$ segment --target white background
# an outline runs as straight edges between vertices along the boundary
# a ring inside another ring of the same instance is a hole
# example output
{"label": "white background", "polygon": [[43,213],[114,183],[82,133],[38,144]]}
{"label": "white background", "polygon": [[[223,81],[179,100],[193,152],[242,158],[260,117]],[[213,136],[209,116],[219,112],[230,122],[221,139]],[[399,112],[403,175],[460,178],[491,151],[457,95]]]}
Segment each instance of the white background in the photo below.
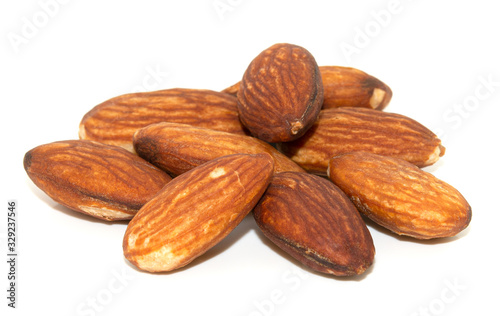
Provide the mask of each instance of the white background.
{"label": "white background", "polygon": [[[499,258],[498,154],[500,83],[500,54],[498,9],[491,0],[468,1],[391,0],[363,1],[208,0],[200,1],[80,1],[2,1],[0,8],[0,40],[1,134],[2,139],[0,241],[0,315],[11,315],[385,315],[470,315],[479,313],[498,316]],[[92,107],[112,97],[136,90],[151,90],[178,87],[220,90],[239,80],[249,63],[259,52],[277,42],[288,42],[304,46],[315,56],[319,65],[338,65],[355,67],[379,78],[392,88],[394,95],[387,111],[408,115],[440,134],[448,151],[436,165],[425,169],[458,188],[472,206],[473,216],[470,227],[455,238],[424,242],[396,236],[373,225],[368,225],[377,248],[374,266],[360,277],[344,278],[325,276],[303,268],[267,241],[249,216],[221,243],[187,267],[175,272],[155,275],[137,271],[123,259],[121,244],[126,225],[122,223],[104,223],[59,206],[33,185],[22,168],[23,153],[36,146],[58,140],[76,139],[80,120]],[[7,308],[7,202],[10,198],[18,201],[18,275],[17,309]]]}

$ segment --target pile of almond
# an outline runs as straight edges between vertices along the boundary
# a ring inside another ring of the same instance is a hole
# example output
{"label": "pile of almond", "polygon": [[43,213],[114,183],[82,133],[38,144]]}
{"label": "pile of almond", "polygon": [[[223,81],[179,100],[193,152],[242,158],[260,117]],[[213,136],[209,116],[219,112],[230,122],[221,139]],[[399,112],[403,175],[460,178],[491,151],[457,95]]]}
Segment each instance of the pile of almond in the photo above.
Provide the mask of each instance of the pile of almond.
{"label": "pile of almond", "polygon": [[419,168],[433,164],[446,152],[438,137],[423,125],[408,117],[383,111],[393,97],[390,88],[379,80],[357,69],[335,66],[318,66],[313,56],[304,48],[290,44],[275,44],[262,52],[251,61],[240,82],[220,92],[195,89],[174,89],[121,95],[96,106],[83,117],[79,130],[79,140],[58,141],[31,149],[24,157],[24,168],[33,182],[55,201],[72,209],[107,221],[130,220],[123,241],[124,256],[139,269],[152,272],[169,271],[185,266],[222,240],[251,212],[263,234],[292,257],[314,270],[339,276],[360,274],[373,264],[375,249],[371,235],[364,221],[365,217],[395,233],[421,239],[451,237],[464,230],[471,220],[471,208],[462,195],[453,187]]}

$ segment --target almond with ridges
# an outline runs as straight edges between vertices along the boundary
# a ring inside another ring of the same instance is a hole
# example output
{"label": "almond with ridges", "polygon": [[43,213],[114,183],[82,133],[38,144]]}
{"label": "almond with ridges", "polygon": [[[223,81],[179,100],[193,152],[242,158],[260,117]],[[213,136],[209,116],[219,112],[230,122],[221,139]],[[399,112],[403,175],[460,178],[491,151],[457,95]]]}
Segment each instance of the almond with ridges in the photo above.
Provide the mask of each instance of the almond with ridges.
{"label": "almond with ridges", "polygon": [[354,151],[365,151],[387,156],[400,158],[410,162],[419,167],[432,165],[444,154],[445,150],[440,140],[434,133],[418,122],[401,114],[389,113],[372,109],[343,107],[322,110],[318,120],[304,136],[291,142],[277,144],[279,150],[294,161],[308,172],[325,175],[328,167],[328,162],[331,157]]}
{"label": "almond with ridges", "polygon": [[302,168],[269,144],[254,137],[229,133],[183,124],[165,122],[150,125],[137,131],[134,136],[134,148],[138,155],[155,165],[173,175],[179,175],[203,163],[216,158],[227,155],[241,153],[249,154],[266,153],[270,154],[274,160],[274,172],[290,171],[305,172]]}
{"label": "almond with ridges", "polygon": [[382,156],[364,152],[355,152],[334,157],[329,161],[328,177],[343,190],[351,199],[361,212],[378,224],[400,235],[405,235],[420,239],[438,238],[455,236],[469,225],[471,218],[471,207],[459,191],[447,183],[401,159]]}
{"label": "almond with ridges", "polygon": [[[392,91],[389,86],[378,79],[356,68],[337,66],[319,66],[319,70],[321,75],[323,85],[324,97],[322,108],[349,107],[363,107],[383,110],[389,103],[392,97]],[[238,82],[222,90],[222,92],[236,96],[241,82]]]}
{"label": "almond with ridges", "polygon": [[362,107],[380,110],[384,109],[389,103],[392,97],[392,90],[384,83],[378,79],[360,70],[351,67],[331,66],[321,66],[320,71],[322,76],[324,91],[324,96],[323,109],[341,107]]}
{"label": "almond with ridges", "polygon": [[41,145],[32,149],[25,154],[24,161],[24,167],[31,180],[44,192],[57,202],[73,210],[98,218],[110,221],[131,219],[141,207],[171,180],[170,176],[141,158],[120,147],[100,143],[86,140],[68,140]]}
{"label": "almond with ridges", "polygon": [[123,241],[123,249],[126,259],[142,270],[153,272],[169,271],[183,267],[215,245],[231,232],[252,209],[258,201],[267,187],[273,173],[273,160],[270,155],[264,153],[254,155],[240,154],[225,156],[212,160],[176,177],[167,185],[149,202],[143,207],[128,225]]}
{"label": "almond with ridges", "polygon": [[323,89],[320,72],[313,56],[303,47],[286,43],[278,43],[266,49],[253,59],[244,74],[237,93],[240,118],[242,122],[254,136],[268,142],[281,142],[296,139],[305,133],[316,120],[323,101]]}
{"label": "almond with ridges", "polygon": [[233,96],[223,93],[209,90],[176,88],[156,91],[127,94],[112,98],[96,106],[83,117],[80,124],[79,135],[80,139],[88,139],[123,147],[133,152],[132,137],[136,130],[151,124],[161,122],[176,122],[239,134],[245,135],[249,133],[241,123],[238,116],[237,99]]}

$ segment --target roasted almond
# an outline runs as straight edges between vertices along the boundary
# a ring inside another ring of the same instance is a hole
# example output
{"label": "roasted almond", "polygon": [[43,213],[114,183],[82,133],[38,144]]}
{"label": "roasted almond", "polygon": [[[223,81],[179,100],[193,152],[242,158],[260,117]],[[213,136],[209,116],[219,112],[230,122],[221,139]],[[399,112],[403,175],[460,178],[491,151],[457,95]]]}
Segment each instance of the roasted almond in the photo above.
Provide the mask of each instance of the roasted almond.
{"label": "roasted almond", "polygon": [[330,160],[328,176],[336,184],[347,194],[361,212],[378,224],[398,234],[424,239],[454,236],[466,228],[471,221],[471,207],[457,189],[432,175],[401,159],[382,156],[364,152],[355,152],[334,157]]}
{"label": "roasted almond", "polygon": [[122,148],[86,140],[68,140],[41,145],[30,150],[24,155],[24,167],[28,175],[35,185],[43,191],[55,201],[73,210],[98,218],[110,221],[131,219],[144,204],[148,201],[166,184],[171,180],[169,175],[137,156]]}
{"label": "roasted almond", "polygon": [[[363,107],[381,110],[385,108],[389,103],[392,97],[392,90],[384,83],[378,79],[356,68],[336,66],[319,66],[323,87],[324,100],[322,106],[323,109],[341,107]],[[220,91],[236,96],[241,82],[237,83]]]}
{"label": "roasted almond", "polygon": [[253,214],[258,225],[266,237],[291,256],[305,265],[319,272],[343,276],[360,274],[373,264],[375,250],[370,232],[354,205],[344,193],[330,181],[315,175],[304,173],[284,172],[275,175],[264,195],[255,208]]}
{"label": "roasted almond", "polygon": [[324,90],[324,96],[323,109],[341,107],[362,107],[380,110],[384,109],[389,103],[392,97],[392,90],[384,83],[378,79],[360,70],[354,68],[337,66],[320,66],[319,68],[321,73]]}
{"label": "roasted almond", "polygon": [[150,125],[137,131],[134,136],[134,147],[138,155],[155,165],[173,175],[179,175],[203,163],[216,158],[227,155],[241,153],[249,154],[266,153],[270,154],[274,160],[274,172],[291,171],[305,172],[302,168],[269,144],[254,137],[229,133],[183,124],[165,122]]}
{"label": "roasted almond", "polygon": [[225,156],[207,162],[175,178],[161,190],[161,192],[143,207],[128,225],[123,242],[123,248],[126,259],[142,270],[153,272],[168,271],[183,267],[215,245],[231,232],[252,209],[258,201],[267,187],[273,173],[273,160],[270,155],[264,153],[254,155],[240,154]]}
{"label": "roasted almond", "polygon": [[96,106],[84,116],[80,124],[79,137],[83,139],[93,140],[109,144],[120,146],[133,151],[132,137],[136,130],[151,124],[165,121],[169,122],[182,123],[244,135],[249,134],[240,121],[238,116],[237,99],[233,96],[224,93],[208,90],[175,88],[157,91],[126,94],[112,98]]}
{"label": "roasted almond", "polygon": [[340,154],[356,151],[364,151],[403,159],[421,167],[432,165],[444,154],[445,150],[437,136],[423,125],[412,119],[403,115],[364,108],[356,108],[342,107],[322,110],[318,119],[305,135],[295,141],[278,144],[277,148],[308,172],[325,175],[329,159]]}
{"label": "roasted almond", "polygon": [[296,139],[305,133],[316,120],[323,101],[323,89],[320,72],[313,56],[305,48],[295,45],[283,43],[273,45],[259,54],[249,65],[244,74],[237,93],[240,118],[243,123],[254,136],[268,142],[282,142]]}

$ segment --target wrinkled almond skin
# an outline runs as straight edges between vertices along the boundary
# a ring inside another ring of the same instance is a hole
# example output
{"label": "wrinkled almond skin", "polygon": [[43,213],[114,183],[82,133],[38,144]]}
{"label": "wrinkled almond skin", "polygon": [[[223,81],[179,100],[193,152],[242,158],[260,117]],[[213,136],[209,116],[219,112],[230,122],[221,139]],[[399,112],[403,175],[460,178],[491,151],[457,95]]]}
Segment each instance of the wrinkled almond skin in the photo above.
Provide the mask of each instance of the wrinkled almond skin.
{"label": "wrinkled almond skin", "polygon": [[237,93],[240,118],[243,123],[254,136],[268,142],[282,142],[294,140],[304,134],[317,118],[323,102],[323,89],[320,72],[313,56],[305,49],[299,46],[285,43],[280,43],[272,46],[260,53],[250,64],[244,74]]}
{"label": "wrinkled almond skin", "polygon": [[384,83],[378,79],[360,70],[354,68],[337,66],[319,66],[322,78],[324,90],[324,96],[323,109],[341,107],[361,107],[382,110],[388,105],[392,97],[392,90]]}
{"label": "wrinkled almond skin", "polygon": [[[392,90],[384,83],[378,79],[360,70],[354,68],[337,66],[319,66],[319,70],[322,78],[324,99],[322,106],[323,109],[341,107],[363,107],[383,110],[389,103],[392,97]],[[228,87],[221,91],[222,92],[236,96],[239,89],[240,82]]]}
{"label": "wrinkled almond skin", "polygon": [[304,136],[292,142],[278,144],[277,148],[307,171],[315,174],[326,175],[329,159],[340,154],[356,151],[364,151],[403,159],[412,163],[419,167],[423,167],[431,165],[444,155],[445,149],[437,136],[424,126],[416,121],[403,115],[364,108],[354,108],[343,107],[322,110],[317,121]]}
{"label": "wrinkled almond skin", "polygon": [[361,274],[373,263],[375,251],[371,235],[359,213],[347,196],[330,181],[315,175],[304,173],[284,172],[275,175],[264,195],[255,208],[253,214],[258,225],[264,234],[280,248],[305,265],[317,271],[338,276],[345,276]]}
{"label": "wrinkled almond skin", "polygon": [[254,137],[224,132],[182,124],[164,122],[150,125],[137,131],[134,136],[134,148],[138,155],[172,175],[178,175],[190,170],[195,167],[210,160],[223,156],[240,153],[250,154],[267,153],[274,158],[274,172],[292,171],[305,172],[303,169],[269,144]]}
{"label": "wrinkled almond skin", "polygon": [[28,175],[35,185],[43,191],[55,201],[73,210],[101,219],[110,221],[131,219],[143,205],[153,197],[171,178],[168,174],[152,165],[136,155],[122,148],[85,140],[69,140],[56,142],[38,146],[27,152],[24,157],[24,167]]}
{"label": "wrinkled almond skin", "polygon": [[258,201],[269,184],[273,171],[273,158],[265,153],[256,155],[238,154],[221,157],[207,162],[175,178],[155,197],[143,207],[128,225],[123,241],[123,249],[126,259],[142,270],[153,272],[169,271],[183,267],[215,245],[231,232],[252,209]]}
{"label": "wrinkled almond skin", "polygon": [[93,140],[123,147],[128,150],[133,151],[132,137],[136,130],[151,124],[165,121],[192,125],[244,135],[249,134],[239,120],[237,105],[237,99],[233,96],[223,93],[209,90],[176,88],[157,91],[126,94],[112,98],[96,106],[83,117],[80,124],[79,135],[80,139]]}
{"label": "wrinkled almond skin", "polygon": [[329,178],[347,194],[362,213],[378,224],[400,235],[405,235],[420,239],[438,238],[455,236],[469,225],[471,218],[471,207],[458,190],[434,176],[403,160],[364,152],[355,152],[331,158],[329,165]]}

